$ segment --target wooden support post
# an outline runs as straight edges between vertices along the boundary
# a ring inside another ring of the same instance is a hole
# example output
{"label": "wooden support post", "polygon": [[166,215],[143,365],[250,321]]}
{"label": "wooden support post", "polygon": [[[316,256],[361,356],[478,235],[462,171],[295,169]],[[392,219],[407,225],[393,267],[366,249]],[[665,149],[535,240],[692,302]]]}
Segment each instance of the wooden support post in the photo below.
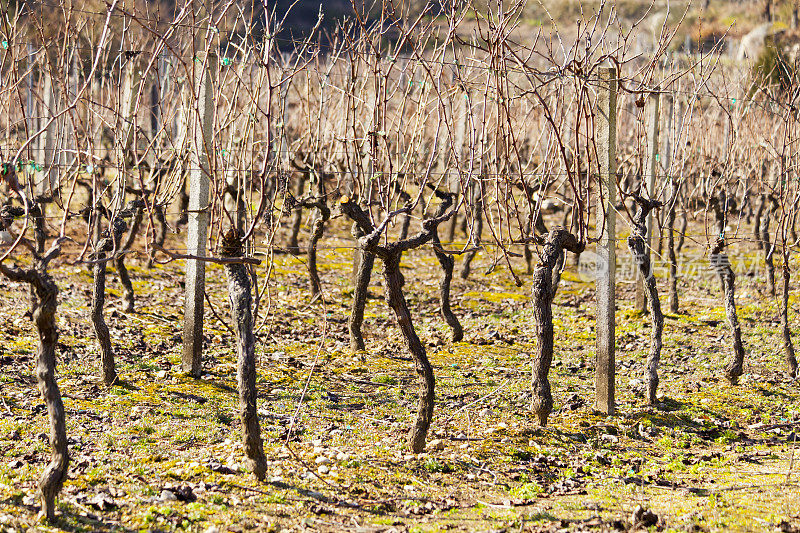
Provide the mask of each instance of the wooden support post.
{"label": "wooden support post", "polygon": [[733,108],[731,106],[731,114],[723,113],[724,127],[723,133],[724,141],[724,160],[726,164],[728,163],[731,149],[730,144],[731,132],[731,128]]}
{"label": "wooden support post", "polygon": [[[467,129],[467,117],[469,110],[468,94],[462,89],[457,91],[454,97],[456,101],[452,103],[454,126],[452,148],[454,155],[454,159],[448,170],[447,184],[450,191],[457,192],[461,190],[461,181],[460,172],[465,169],[463,152],[464,150],[465,136]],[[457,225],[459,221],[459,213],[455,213],[447,224],[447,228],[443,239],[447,242],[453,242]],[[453,73],[454,82],[461,84],[460,69]],[[448,146],[448,150],[452,147]]]}
{"label": "wooden support post", "polygon": [[[455,96],[457,100],[454,104],[454,114],[456,114],[455,121],[453,141],[453,148],[455,155],[454,168],[463,168],[465,139],[467,128],[469,110],[469,97],[466,91],[460,89]],[[456,179],[460,179],[456,170]],[[458,184],[455,184],[455,190],[458,190]]]}
{"label": "wooden support post", "polygon": [[[340,93],[340,107],[344,115],[341,121],[341,127],[343,128],[339,134],[343,138],[348,138],[354,136],[355,126],[355,117],[350,108],[351,96],[349,96],[354,89],[354,80],[352,70],[352,59],[348,55],[344,63],[344,89]],[[349,172],[341,176],[342,184],[341,188],[347,196],[354,196],[355,190],[355,173]],[[349,152],[355,147],[355,141],[345,143],[344,149]],[[355,162],[357,156],[356,152],[349,155]]]}
{"label": "wooden support post", "polygon": [[148,152],[146,159],[151,169],[155,169],[161,149],[161,143],[163,123],[163,110],[162,106],[167,68],[168,64],[166,59],[162,53],[158,58],[156,71],[150,89],[149,124],[152,143],[151,149]]}
{"label": "wooden support post", "polygon": [[[27,60],[29,73],[27,77],[26,100],[25,110],[28,135],[31,135],[37,131],[39,127],[37,116],[37,109],[36,100],[34,96],[36,92],[36,75],[36,54],[33,43],[29,42],[27,45]],[[32,159],[38,156],[39,139],[38,138],[31,142],[29,152],[35,155]]]}
{"label": "wooden support post", "polygon": [[[444,100],[439,112],[441,113],[437,143],[437,171],[444,176],[448,175],[448,170],[452,165],[449,164],[451,155],[450,146],[454,140],[448,126],[454,123],[453,119],[456,110],[453,100]],[[452,85],[452,72],[443,69],[441,75],[443,87]]]}
{"label": "wooden support post", "polygon": [[[654,90],[649,96],[647,103],[646,116],[647,139],[643,180],[646,188],[645,196],[652,199],[656,196],[657,176],[659,172],[660,146],[659,138],[660,130],[660,89],[657,85]],[[637,273],[635,309],[644,313],[647,312],[647,300],[641,275]],[[647,231],[645,246],[645,253],[649,258],[653,234],[653,223],[654,219],[652,213],[648,213],[646,221]],[[634,262],[644,260],[635,258]]]}
{"label": "wooden support post", "polygon": [[[50,123],[45,132],[44,144],[44,148],[41,154],[41,163],[46,173],[46,178],[41,182],[38,194],[46,194],[56,189],[58,185],[58,180],[59,172],[58,165],[59,161],[56,152],[56,145],[58,125],[56,120]],[[57,113],[57,88],[53,82],[54,81],[48,68],[45,73],[44,84],[44,109],[42,113],[42,120],[47,121]]]}
{"label": "wooden support post", "polygon": [[605,272],[599,272],[596,281],[597,319],[596,326],[597,349],[596,372],[596,399],[595,408],[602,413],[610,415],[615,411],[615,272],[616,265],[615,248],[616,235],[615,226],[616,170],[616,114],[618,75],[615,67],[604,67],[599,69],[599,82],[597,107],[595,140],[598,157],[599,177],[597,216],[596,226],[599,240],[597,245],[598,265],[605,266]]}
{"label": "wooden support post", "polygon": [[136,62],[135,58],[130,58],[126,64],[122,73],[121,101],[120,112],[122,121],[118,132],[120,141],[119,144],[118,163],[120,170],[124,172],[127,167],[127,160],[133,147],[133,143],[135,135],[135,117],[136,97],[141,79],[140,71]]}
{"label": "wooden support post", "polygon": [[189,143],[189,125],[190,112],[189,95],[191,92],[186,81],[179,81],[175,92],[179,100],[178,108],[175,113],[172,127],[175,140],[175,147],[181,155],[185,153],[186,148]]}
{"label": "wooden support post", "polygon": [[[673,144],[677,144],[677,140],[672,138],[675,134],[675,108],[674,95],[665,92],[664,97],[664,129],[659,171],[669,183],[668,199],[673,197],[675,192],[676,183],[671,173],[672,154],[674,149]],[[681,130],[677,130],[678,134]]]}
{"label": "wooden support post", "polygon": [[92,108],[94,106],[100,106],[103,94],[101,80],[95,78],[91,80],[90,93],[90,100],[87,104],[87,115],[86,120],[89,127],[89,131],[91,138],[91,151],[90,165],[97,166],[104,156],[103,139],[104,123],[96,114]]}
{"label": "wooden support post", "polygon": [[[228,136],[224,153],[221,157],[221,163],[224,169],[226,191],[223,195],[225,213],[222,217],[222,224],[224,228],[234,227],[238,230],[243,231],[246,217],[246,204],[244,200],[246,193],[246,178],[242,168],[242,155],[235,156],[234,152],[239,152],[235,146],[239,130],[234,126],[228,130]],[[241,63],[236,67],[238,79],[245,79],[245,64]]]}
{"label": "wooden support post", "polygon": [[[213,154],[213,131],[214,113],[213,90],[213,76],[216,71],[216,56],[212,51],[193,61],[194,69],[196,104],[193,143],[190,160],[187,253],[191,255],[205,256],[209,218],[208,208],[211,171],[209,155]],[[184,330],[183,342],[182,371],[196,378],[200,378],[203,340],[203,321],[205,282],[205,262],[198,260],[187,260],[186,267]]]}
{"label": "wooden support post", "polygon": [[[286,127],[287,119],[288,96],[290,87],[290,80],[287,79],[280,84],[280,96],[281,116],[279,138],[279,148],[280,160],[284,171],[289,170],[290,157],[288,136]],[[288,54],[284,53],[283,58],[284,66],[280,75],[285,76],[288,69],[288,65],[290,58]]]}
{"label": "wooden support post", "polygon": [[659,168],[660,172],[668,179],[671,179],[671,175],[669,175],[672,160],[673,144],[675,141],[673,137],[675,133],[674,125],[675,117],[675,112],[674,95],[665,92],[664,97],[664,127],[662,147]]}
{"label": "wooden support post", "polygon": [[[169,78],[171,63],[169,56],[163,51],[158,58],[158,66],[155,80],[151,90],[151,127],[153,136],[161,137],[164,133],[160,133],[164,126],[164,99],[169,90]],[[155,146],[160,148],[160,143],[156,141]]]}
{"label": "wooden support post", "polygon": [[136,148],[136,105],[141,79],[141,74],[135,57],[131,57],[125,64],[121,72],[120,120],[117,132],[116,153],[116,161],[118,176],[115,184],[119,189],[118,193],[114,195],[114,208],[121,209],[125,203],[125,189],[129,170],[135,163],[138,156]]}
{"label": "wooden support post", "polygon": [[[71,167],[77,158],[78,151],[78,140],[74,125],[71,120],[65,120],[65,144],[66,150],[61,153],[65,155],[62,161],[66,168]],[[71,54],[68,81],[68,94],[64,101],[70,102],[77,96],[81,74],[79,64],[79,53],[74,42]]]}
{"label": "wooden support post", "polygon": [[[365,87],[363,119],[364,124],[363,139],[360,145],[361,153],[361,169],[362,175],[361,184],[368,189],[360,191],[361,200],[366,202],[368,205],[372,203],[374,166],[373,141],[373,131],[377,128],[375,122],[375,105],[371,105],[371,95],[369,89]],[[375,88],[375,100],[380,96]],[[367,64],[367,68],[370,69],[372,65]]]}
{"label": "wooden support post", "polygon": [[[403,133],[406,132],[404,112],[398,115],[397,140],[395,144],[395,156],[398,163],[403,161],[406,155],[406,140]],[[401,68],[398,92],[404,95],[410,93],[413,89],[409,85],[410,81],[408,73],[411,64],[408,57],[403,56],[401,60]]]}

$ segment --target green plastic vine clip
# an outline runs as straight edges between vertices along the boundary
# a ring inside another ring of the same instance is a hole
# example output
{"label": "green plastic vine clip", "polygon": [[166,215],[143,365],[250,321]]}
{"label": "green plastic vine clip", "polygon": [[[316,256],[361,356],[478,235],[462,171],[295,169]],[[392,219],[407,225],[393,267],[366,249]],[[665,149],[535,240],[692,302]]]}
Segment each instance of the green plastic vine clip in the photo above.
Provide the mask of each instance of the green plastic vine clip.
{"label": "green plastic vine clip", "polygon": [[658,162],[660,161],[660,154],[655,154],[655,161]]}
{"label": "green plastic vine clip", "polygon": [[2,43],[0,43],[4,49],[8,49],[9,45],[9,42],[7,40],[3,40]]}
{"label": "green plastic vine clip", "polygon": [[223,66],[227,66],[231,64],[231,62],[230,58],[226,57],[224,57],[222,61]]}

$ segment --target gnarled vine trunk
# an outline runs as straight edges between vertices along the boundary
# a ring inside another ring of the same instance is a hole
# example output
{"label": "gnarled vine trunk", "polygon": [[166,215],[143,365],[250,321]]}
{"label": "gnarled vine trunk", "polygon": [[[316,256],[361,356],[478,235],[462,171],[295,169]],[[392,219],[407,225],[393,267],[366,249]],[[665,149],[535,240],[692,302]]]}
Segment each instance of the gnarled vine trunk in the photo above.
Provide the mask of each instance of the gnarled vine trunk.
{"label": "gnarled vine trunk", "polygon": [[403,294],[404,277],[400,271],[400,262],[402,255],[402,249],[396,248],[390,248],[390,252],[381,258],[384,265],[385,297],[388,305],[394,311],[398,325],[414,360],[420,388],[416,419],[409,433],[409,442],[411,450],[415,453],[421,453],[425,448],[426,437],[432,420],[435,398],[435,380],[432,367],[427,357],[426,351],[413,326],[411,314]]}
{"label": "gnarled vine trunk", "polygon": [[316,205],[316,214],[308,247],[307,256],[307,268],[309,273],[310,285],[313,300],[317,298],[321,295],[321,284],[317,264],[317,249],[318,243],[322,236],[324,231],[324,227],[330,216],[330,210],[325,203],[324,199],[318,197]]}
{"label": "gnarled vine trunk", "polygon": [[[46,202],[52,200],[49,198],[44,198],[40,196],[29,206],[29,216],[33,223],[34,232],[34,246],[37,254],[41,255],[45,252],[46,238],[45,213],[45,206]],[[30,285],[30,316],[32,316],[38,305],[38,298],[34,287]]]}
{"label": "gnarled vine trunk", "polygon": [[[237,362],[237,380],[239,392],[239,412],[242,425],[242,442],[248,466],[260,481],[266,477],[266,459],[264,454],[257,409],[255,342],[251,309],[252,301],[251,279],[246,266],[241,263],[227,263],[224,268],[228,282],[228,291],[232,317],[236,334]],[[238,230],[231,229],[224,235],[222,255],[226,257],[243,257],[243,245]]]}
{"label": "gnarled vine trunk", "polygon": [[111,258],[106,256],[111,251],[120,251],[119,245],[121,237],[127,227],[125,221],[120,217],[115,217],[111,222],[105,236],[98,243],[93,256],[95,262],[93,266],[93,294],[90,313],[92,324],[100,346],[101,354],[101,372],[104,383],[108,386],[112,385],[117,378],[113,351],[108,328],[103,315],[105,297],[106,265]]}
{"label": "gnarled vine trunk", "polygon": [[330,208],[328,207],[325,192],[325,175],[320,173],[314,172],[314,180],[317,196],[308,200],[303,201],[304,207],[314,207],[314,219],[307,251],[307,266],[312,296],[312,302],[321,296],[321,284],[317,264],[317,250],[318,244],[324,233],[325,225],[330,218]]}
{"label": "gnarled vine trunk", "polygon": [[[358,259],[355,270],[353,300],[351,311],[348,322],[348,326],[350,341],[350,346],[353,351],[361,351],[365,350],[365,346],[362,331],[362,327],[366,302],[371,275],[374,265],[375,257],[373,253],[357,248],[356,258]],[[365,235],[358,225],[354,223],[352,230],[352,234],[357,240]]]}
{"label": "gnarled vine trunk", "polygon": [[[451,310],[450,296],[451,284],[455,262],[454,256],[446,253],[442,250],[437,228],[433,232],[432,241],[435,255],[442,269],[442,276],[439,287],[440,313],[445,321],[452,330],[452,341],[457,342],[463,340],[463,328],[454,312]],[[446,193],[436,190],[435,193],[442,201],[434,217],[442,216],[453,204],[455,195],[451,193]]]}
{"label": "gnarled vine trunk", "polygon": [[800,377],[798,374],[798,365],[792,340],[788,317],[789,289],[790,276],[789,257],[789,249],[785,242],[783,248],[782,283],[782,289],[780,307],[780,317],[785,356],[786,356],[787,370],[791,377]]}
{"label": "gnarled vine trunk", "polygon": [[[483,229],[483,196],[481,186],[474,186],[474,190],[472,195],[473,201],[473,207],[472,211],[474,224],[472,230],[471,240],[474,247],[477,248],[481,242],[481,236]],[[477,249],[467,252],[464,260],[460,274],[461,278],[467,280],[471,271],[471,264],[477,253]]]}
{"label": "gnarled vine trunk", "polygon": [[[126,254],[120,253],[114,259],[114,265],[120,282],[123,288],[123,303],[125,312],[133,312],[135,309],[135,294],[125,262]],[[121,251],[124,252],[130,249],[138,232],[142,218],[142,206],[137,206],[135,210],[134,217],[125,239],[121,246]]]}
{"label": "gnarled vine trunk", "polygon": [[[530,214],[526,223],[526,229],[525,233],[530,236],[532,227],[538,235],[542,236],[549,233],[543,219],[541,212],[541,207]],[[523,255],[526,265],[526,273],[530,275],[534,270],[532,247],[526,243],[523,247]],[[524,192],[528,195],[528,204],[533,211],[534,209],[534,203],[530,188],[523,188]]]}
{"label": "gnarled vine trunk", "polygon": [[723,253],[725,245],[724,238],[719,238],[713,247],[710,256],[711,263],[717,272],[722,282],[724,293],[724,305],[731,332],[732,356],[725,366],[725,375],[729,382],[735,385],[743,372],[744,349],[741,338],[741,332],[735,302],[735,294],[734,290],[735,276],[731,268],[727,254]]}
{"label": "gnarled vine trunk", "polygon": [[[299,234],[302,222],[303,213],[302,206],[298,204],[295,208],[290,228],[290,234],[289,238],[288,251],[293,254],[297,254],[300,252],[299,241]],[[308,174],[307,172],[300,172],[297,180],[295,192],[296,198],[299,199],[303,196]]]}
{"label": "gnarled vine trunk", "polygon": [[186,190],[185,178],[184,183],[179,195],[179,199],[178,206],[179,214],[174,224],[177,232],[180,233],[182,227],[188,223],[189,196]]}
{"label": "gnarled vine trunk", "polygon": [[[401,229],[399,239],[403,240],[407,238],[410,227],[411,217],[411,213],[404,213],[401,225]],[[403,190],[397,182],[395,182],[395,190],[398,194],[401,201],[405,204],[411,200],[411,196],[407,192]],[[425,210],[424,205],[421,206],[424,215]]]}
{"label": "gnarled vine trunk", "polygon": [[664,319],[660,304],[655,277],[652,271],[650,257],[646,250],[647,228],[646,223],[648,212],[662,205],[660,201],[650,200],[635,194],[637,209],[633,219],[633,230],[627,241],[631,251],[639,268],[649,308],[651,320],[651,344],[648,356],[646,376],[647,380],[647,401],[650,405],[657,403],[656,394],[659,381],[658,370],[662,346],[662,338]]}
{"label": "gnarled vine trunk", "polygon": [[[447,243],[451,243],[454,241],[456,228],[459,222],[458,213],[454,212],[449,223],[446,227],[447,228],[445,238]],[[458,193],[454,193],[456,194],[456,201],[458,197]]]}
{"label": "gnarled vine trunk", "polygon": [[771,219],[771,206],[767,204],[761,226],[761,242],[764,252],[764,257],[767,276],[767,290],[771,296],[775,296],[776,292],[775,287],[775,281],[774,262],[773,260],[775,248],[770,238],[769,230]]}
{"label": "gnarled vine trunk", "polygon": [[762,240],[762,236],[761,223],[762,217],[767,201],[767,194],[762,194],[760,198],[759,204],[755,214],[754,227],[754,238],[757,248],[760,250],[764,248]]}
{"label": "gnarled vine trunk", "polygon": [[419,398],[416,418],[409,433],[408,443],[413,453],[419,453],[424,451],[427,434],[431,424],[435,399],[435,380],[432,367],[428,359],[426,351],[414,328],[411,315],[403,293],[404,278],[400,270],[400,263],[403,253],[431,241],[439,224],[445,221],[452,215],[451,211],[439,217],[424,220],[422,232],[407,239],[384,245],[378,243],[389,221],[388,217],[376,230],[365,212],[347,196],[340,200],[341,211],[355,222],[364,236],[359,239],[359,245],[364,253],[369,252],[374,254],[382,260],[384,267],[385,298],[390,308],[394,311],[400,331],[414,360],[419,382]]}
{"label": "gnarled vine trunk", "polygon": [[554,347],[554,332],[552,316],[552,301],[556,293],[559,276],[554,272],[563,262],[564,248],[578,254],[583,248],[572,234],[562,228],[553,228],[545,238],[545,244],[540,257],[540,261],[534,270],[532,292],[534,315],[536,322],[537,345],[533,363],[532,402],[531,408],[538,418],[541,425],[545,426],[553,405],[550,384],[548,378]]}
{"label": "gnarled vine trunk", "polygon": [[678,313],[679,309],[679,299],[677,289],[677,258],[674,234],[675,234],[675,205],[674,200],[671,202],[667,216],[667,242],[669,266],[668,304],[671,313]]}
{"label": "gnarled vine trunk", "polygon": [[58,289],[47,270],[47,263],[60,253],[59,246],[55,246],[42,258],[36,258],[34,267],[27,269],[0,264],[0,272],[13,281],[27,283],[36,291],[37,305],[33,313],[33,321],[36,327],[39,339],[35,372],[39,390],[47,407],[50,429],[51,458],[40,479],[39,487],[42,504],[42,515],[51,523],[55,520],[56,500],[66,478],[69,461],[64,406],[55,377],[56,367],[56,358],[55,351],[58,339],[58,334],[55,317],[57,302]]}
{"label": "gnarled vine trunk", "polygon": [[[157,223],[157,230],[155,238],[155,243],[160,247],[162,247],[166,239],[167,229],[167,224],[166,217],[163,205],[157,204],[153,208],[153,214]],[[152,268],[152,258],[148,258],[146,265],[148,269]]]}
{"label": "gnarled vine trunk", "polygon": [[685,208],[681,210],[681,223],[678,236],[678,241],[675,248],[676,253],[680,253],[682,249],[684,243],[688,225],[688,219]]}

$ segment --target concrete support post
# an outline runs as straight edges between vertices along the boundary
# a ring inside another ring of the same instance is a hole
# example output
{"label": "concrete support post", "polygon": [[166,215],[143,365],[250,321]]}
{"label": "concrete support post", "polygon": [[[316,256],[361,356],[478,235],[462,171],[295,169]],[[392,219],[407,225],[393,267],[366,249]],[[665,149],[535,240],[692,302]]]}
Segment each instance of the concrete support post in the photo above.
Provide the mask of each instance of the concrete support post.
{"label": "concrete support post", "polygon": [[[190,160],[187,253],[196,256],[206,256],[209,216],[208,209],[211,172],[209,155],[213,155],[214,148],[213,131],[214,113],[213,92],[214,74],[216,70],[216,56],[212,52],[194,61],[195,99],[196,104],[193,143]],[[198,260],[187,260],[186,267],[184,330],[183,342],[182,371],[196,378],[200,378],[203,341],[203,323],[205,280],[205,262]]]}
{"label": "concrete support post", "polygon": [[599,84],[595,126],[595,140],[598,157],[599,179],[596,228],[598,235],[597,253],[599,266],[605,266],[604,271],[600,271],[596,280],[597,321],[596,326],[597,345],[596,350],[596,399],[595,408],[602,413],[610,415],[615,412],[615,273],[616,266],[615,247],[616,236],[615,223],[616,173],[617,169],[616,154],[616,117],[618,74],[615,67],[599,68]]}

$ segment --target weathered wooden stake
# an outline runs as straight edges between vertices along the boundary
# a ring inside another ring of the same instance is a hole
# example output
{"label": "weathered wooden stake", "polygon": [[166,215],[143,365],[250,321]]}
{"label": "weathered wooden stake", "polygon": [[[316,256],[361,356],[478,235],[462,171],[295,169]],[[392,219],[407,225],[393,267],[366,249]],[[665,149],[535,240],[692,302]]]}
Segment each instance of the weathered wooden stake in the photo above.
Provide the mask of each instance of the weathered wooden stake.
{"label": "weathered wooden stake", "polygon": [[[675,101],[673,95],[667,95],[665,102],[665,126],[666,124],[662,167],[665,171],[670,184],[669,197],[671,201],[667,206],[666,226],[668,247],[668,258],[670,263],[668,297],[669,312],[676,313],[680,310],[677,291],[677,259],[674,240],[675,234],[674,223],[679,184],[675,176],[671,174],[671,166],[673,146],[673,132],[677,132],[677,137],[674,142],[677,146],[680,140],[681,127],[673,128],[676,114],[675,107]],[[677,114],[680,120],[681,113],[680,109]]]}
{"label": "weathered wooden stake", "polygon": [[[288,169],[290,160],[289,145],[286,125],[287,119],[288,95],[290,87],[290,80],[288,79],[281,83],[280,88],[280,95],[281,117],[279,137],[278,140],[280,144],[279,150],[281,162],[285,171]],[[288,54],[283,54],[284,70],[287,68],[290,58]],[[285,75],[283,71],[280,74]]]}
{"label": "weathered wooden stake", "polygon": [[136,97],[141,79],[139,68],[134,59],[130,59],[124,68],[122,75],[121,116],[122,120],[121,127],[119,132],[121,140],[120,147],[122,151],[122,157],[121,161],[124,161],[132,145],[135,134],[134,122],[135,116]]}
{"label": "weathered wooden stake", "polygon": [[[44,194],[57,188],[58,182],[58,158],[56,157],[57,121],[53,121],[48,127],[45,133],[44,145],[44,149],[41,155],[41,163],[46,171],[46,178],[42,181],[39,193]],[[46,120],[57,113],[57,89],[48,69],[45,75],[44,84],[44,109],[42,113],[42,120]]]}
{"label": "weathered wooden stake", "polygon": [[[77,158],[78,150],[76,133],[72,121],[65,120],[64,127],[65,143],[64,145],[67,150],[62,152],[63,156],[62,163],[70,167]],[[67,88],[68,93],[66,101],[72,101],[77,95],[79,87],[80,70],[78,62],[79,58],[77,50],[73,49],[71,56],[70,63]]]}
{"label": "weathered wooden stake", "polygon": [[618,75],[615,67],[604,67],[599,69],[599,91],[597,105],[595,141],[598,155],[599,177],[597,216],[597,227],[598,239],[597,250],[599,267],[605,266],[605,272],[599,271],[596,280],[597,319],[596,326],[597,348],[596,375],[596,410],[606,414],[613,414],[615,410],[615,270],[616,266],[615,249],[615,213],[614,208],[616,193],[616,112]]}
{"label": "weathered wooden stake", "polygon": [[174,136],[176,140],[175,143],[176,148],[181,154],[185,152],[186,147],[189,142],[188,134],[189,114],[189,107],[187,101],[189,90],[185,81],[179,81],[175,91],[176,96],[180,103],[174,117],[172,127]]}
{"label": "weathered wooden stake", "polygon": [[[460,177],[457,168],[463,168],[463,152],[469,107],[468,94],[464,91],[458,91],[455,97],[458,101],[453,104],[454,122],[453,149],[455,153],[455,158],[453,170],[449,170],[448,180],[448,184],[451,189],[457,191],[460,189]],[[458,212],[455,212],[448,224],[445,241],[449,242],[453,242],[455,237],[455,232],[458,222]]]}
{"label": "weathered wooden stake", "polygon": [[[28,67],[29,73],[27,77],[26,102],[25,110],[29,135],[37,131],[39,127],[37,116],[37,109],[36,100],[34,96],[36,92],[36,54],[33,43],[29,42],[27,46],[28,58]],[[40,143],[38,137],[32,143],[29,149],[34,155],[34,157],[38,157],[38,147]]]}
{"label": "weathered wooden stake", "polygon": [[160,152],[163,123],[163,104],[166,80],[168,79],[168,60],[163,53],[159,55],[157,62],[157,67],[153,81],[150,87],[150,95],[149,124],[151,137],[154,141],[152,144],[152,149],[148,151],[146,160],[152,170],[156,168],[158,156]]}
{"label": "weathered wooden stake", "polygon": [[[669,172],[671,165],[672,158],[675,112],[674,97],[672,94],[664,93],[664,131],[662,144],[662,148],[659,167],[665,175]],[[669,179],[668,174],[666,179]]]}
{"label": "weathered wooden stake", "polygon": [[[206,252],[207,235],[209,216],[207,211],[209,199],[210,175],[209,155],[213,149],[213,129],[214,115],[213,92],[213,75],[216,70],[216,55],[212,52],[194,62],[197,103],[194,140],[190,159],[188,225],[187,250],[189,255],[204,256]],[[182,370],[194,377],[199,378],[201,373],[201,362],[203,339],[203,322],[205,279],[205,263],[199,260],[187,260],[186,271],[184,332],[183,343]]]}

